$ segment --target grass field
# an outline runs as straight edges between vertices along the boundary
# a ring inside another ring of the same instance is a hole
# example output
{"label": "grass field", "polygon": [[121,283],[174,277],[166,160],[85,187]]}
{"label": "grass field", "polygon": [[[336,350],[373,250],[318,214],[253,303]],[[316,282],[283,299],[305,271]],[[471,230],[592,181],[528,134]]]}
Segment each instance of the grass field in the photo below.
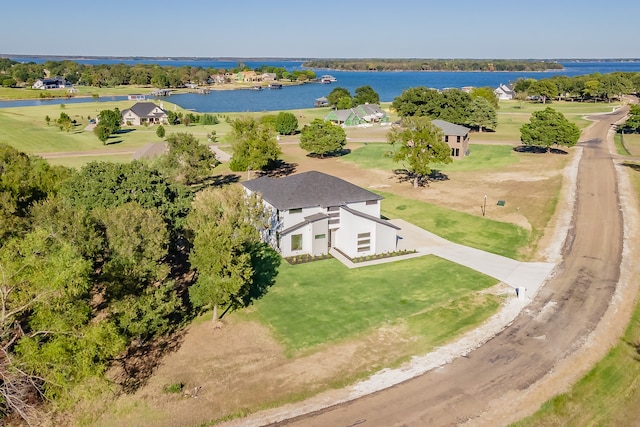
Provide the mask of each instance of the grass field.
{"label": "grass field", "polygon": [[[445,172],[452,172],[477,171],[493,169],[499,169],[518,162],[518,155],[513,151],[513,147],[508,145],[488,145],[470,144],[469,148],[470,152],[469,156],[455,160],[451,163],[447,164],[434,164],[432,168],[438,170]],[[356,163],[359,167],[366,169],[372,169],[391,170],[402,168],[402,164],[394,162],[391,158],[386,155],[392,147],[388,144],[384,143],[369,143],[358,148],[341,158],[341,161]]]}
{"label": "grass field", "polygon": [[[616,426],[637,425],[640,418],[640,361],[640,305],[636,305],[632,318],[624,335],[619,342],[589,373],[573,386],[569,392],[559,395],[545,403],[537,413],[512,425],[519,427],[548,426]],[[640,164],[629,168],[636,194],[640,195]],[[638,277],[632,279],[638,281]]]}
{"label": "grass field", "polygon": [[382,214],[389,218],[400,218],[451,241],[511,258],[516,259],[521,258],[520,250],[528,245],[531,236],[530,232],[516,225],[492,220],[487,218],[455,211],[435,205],[404,198],[390,193],[378,192],[385,197],[382,207]]}
{"label": "grass field", "polygon": [[412,331],[421,336],[432,346],[450,338],[487,317],[495,311],[499,305],[497,301],[468,304],[470,297],[476,292],[494,285],[496,280],[431,255],[407,260],[355,269],[349,269],[333,259],[292,266],[284,262],[280,267],[276,285],[256,304],[247,317],[258,319],[271,327],[278,338],[292,352],[325,343],[330,343],[362,333],[385,324],[410,320]]}
{"label": "grass field", "polygon": [[633,134],[626,134],[622,135],[616,134],[616,138],[624,138],[624,146],[628,151],[628,155],[636,156],[640,156],[640,133],[635,133]]}
{"label": "grass field", "polygon": [[598,113],[610,112],[621,104],[613,103],[609,104],[603,103],[554,102],[545,104],[535,103],[521,103],[518,101],[500,101],[500,108],[497,112],[498,116],[498,126],[495,132],[486,132],[473,134],[473,138],[477,140],[498,141],[509,141],[516,142],[520,141],[520,127],[524,124],[529,122],[530,116],[533,112],[542,110],[547,107],[552,108],[562,113],[570,122],[574,123],[581,129],[587,127],[591,122],[583,118],[586,115]]}

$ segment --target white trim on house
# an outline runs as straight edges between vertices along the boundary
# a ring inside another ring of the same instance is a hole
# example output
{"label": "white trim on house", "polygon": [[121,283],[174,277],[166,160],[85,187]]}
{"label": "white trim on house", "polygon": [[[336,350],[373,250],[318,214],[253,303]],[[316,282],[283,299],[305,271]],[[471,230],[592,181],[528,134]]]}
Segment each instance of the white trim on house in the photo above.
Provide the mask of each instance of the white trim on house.
{"label": "white trim on house", "polygon": [[266,207],[271,212],[268,229],[263,232],[262,238],[285,257],[308,254],[315,256],[327,254],[332,247],[351,258],[396,251],[398,227],[380,217],[381,196],[340,179],[320,172],[312,171],[277,179],[263,177],[242,183],[248,193],[259,193]]}

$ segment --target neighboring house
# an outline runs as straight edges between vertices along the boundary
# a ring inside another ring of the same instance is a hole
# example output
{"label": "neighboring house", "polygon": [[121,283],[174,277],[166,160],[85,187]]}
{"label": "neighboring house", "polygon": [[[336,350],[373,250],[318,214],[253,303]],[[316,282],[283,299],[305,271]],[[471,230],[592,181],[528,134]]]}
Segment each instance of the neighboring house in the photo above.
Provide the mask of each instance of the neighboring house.
{"label": "neighboring house", "polygon": [[373,104],[363,104],[354,108],[343,110],[332,110],[323,120],[332,122],[345,127],[364,125],[374,123],[385,123],[389,122],[389,116],[381,109],[379,105]]}
{"label": "neighboring house", "polygon": [[38,79],[32,86],[33,89],[39,89],[43,90],[46,89],[50,89],[67,88],[72,87],[72,84],[62,77],[57,76],[53,78],[48,78]]}
{"label": "neighboring house", "polygon": [[244,71],[240,72],[237,73],[237,81],[242,82],[253,82],[260,81],[260,79],[258,75],[255,71],[249,70],[248,71]]}
{"label": "neighboring house", "polygon": [[515,92],[514,92],[512,87],[509,85],[500,84],[499,87],[494,90],[494,92],[498,98],[498,99],[503,100],[510,100],[515,98]]}
{"label": "neighboring house", "polygon": [[277,76],[276,73],[262,73],[264,74],[260,75],[260,79],[264,82],[272,82],[277,80]]}
{"label": "neighboring house", "polygon": [[145,124],[159,124],[168,122],[168,116],[166,111],[162,107],[150,102],[138,102],[128,109],[123,110],[121,113],[123,123],[125,124],[137,126]]}
{"label": "neighboring house", "polygon": [[396,251],[398,227],[380,218],[381,196],[336,177],[315,171],[311,171],[280,178],[272,178],[265,176],[242,183],[248,193],[258,193],[262,198],[263,202],[270,212],[269,228],[262,232],[262,238],[285,257],[308,254],[314,256],[326,254],[333,248],[352,258]]}
{"label": "neighboring house", "polygon": [[437,119],[432,121],[432,123],[441,129],[444,134],[444,141],[448,144],[451,149],[451,158],[461,158],[467,155],[469,143],[469,128],[442,120]]}
{"label": "neighboring house", "polygon": [[315,104],[314,102],[315,107],[324,107],[329,106],[329,102],[327,98],[325,97],[322,97],[315,99]]}

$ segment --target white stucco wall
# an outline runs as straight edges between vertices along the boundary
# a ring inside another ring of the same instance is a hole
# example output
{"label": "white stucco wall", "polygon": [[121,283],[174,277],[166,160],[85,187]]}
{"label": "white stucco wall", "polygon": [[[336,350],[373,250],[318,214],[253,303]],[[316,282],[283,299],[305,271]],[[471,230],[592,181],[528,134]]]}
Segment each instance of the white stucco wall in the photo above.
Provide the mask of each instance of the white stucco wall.
{"label": "white stucco wall", "polygon": [[[352,214],[341,208],[341,222],[340,227],[336,232],[336,239],[335,246],[344,253],[351,258],[375,254],[376,231],[375,222]],[[358,234],[370,233],[369,239],[370,241],[370,250],[366,251],[358,252]]]}

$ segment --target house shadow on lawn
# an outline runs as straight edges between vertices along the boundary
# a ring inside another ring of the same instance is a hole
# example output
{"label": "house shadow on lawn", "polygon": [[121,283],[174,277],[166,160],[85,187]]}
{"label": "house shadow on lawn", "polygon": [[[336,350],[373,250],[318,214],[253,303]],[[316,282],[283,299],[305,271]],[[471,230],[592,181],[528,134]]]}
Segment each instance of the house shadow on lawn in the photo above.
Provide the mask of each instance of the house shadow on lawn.
{"label": "house shadow on lawn", "polygon": [[542,154],[549,153],[561,155],[566,155],[569,153],[564,150],[556,148],[550,148],[539,146],[533,146],[521,145],[513,148],[514,151],[521,153],[525,153]]}
{"label": "house shadow on lawn", "polygon": [[[440,170],[432,169],[431,174],[418,176],[418,186],[422,187],[424,186],[428,186],[429,182],[444,181],[449,180],[448,176],[441,171]],[[413,182],[416,177],[416,174],[405,169],[395,169],[393,172],[397,179],[398,183],[409,182]]]}

